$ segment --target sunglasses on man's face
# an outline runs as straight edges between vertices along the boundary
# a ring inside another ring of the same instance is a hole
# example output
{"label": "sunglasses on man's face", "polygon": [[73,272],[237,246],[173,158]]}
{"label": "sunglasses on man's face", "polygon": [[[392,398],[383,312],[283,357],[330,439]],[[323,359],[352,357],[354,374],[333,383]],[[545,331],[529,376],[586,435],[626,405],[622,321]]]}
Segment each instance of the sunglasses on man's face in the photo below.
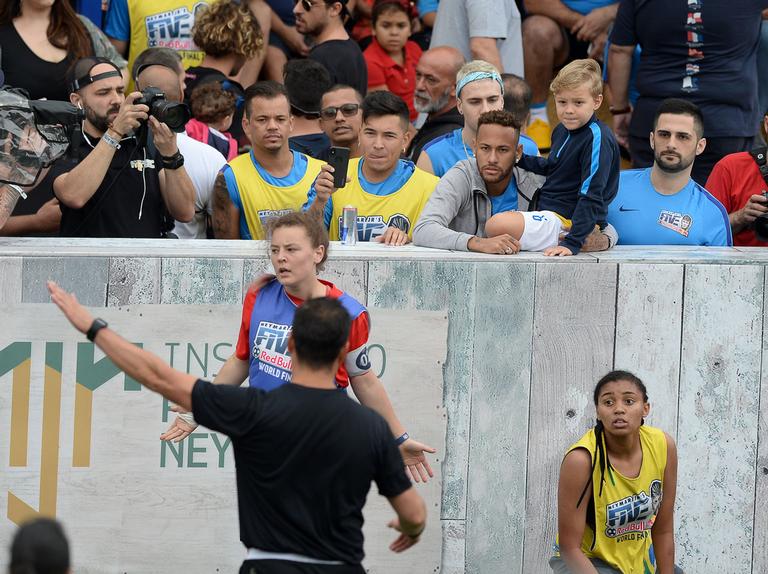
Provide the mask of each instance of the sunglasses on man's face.
{"label": "sunglasses on man's face", "polygon": [[340,106],[332,106],[325,108],[320,111],[320,114],[323,119],[330,120],[335,119],[338,111],[341,111],[344,117],[351,117],[357,114],[360,108],[360,104],[353,104],[344,104]]}
{"label": "sunglasses on man's face", "polygon": [[294,6],[295,6],[300,3],[302,4],[303,10],[307,12],[311,11],[312,7],[314,6],[311,0],[294,0]]}

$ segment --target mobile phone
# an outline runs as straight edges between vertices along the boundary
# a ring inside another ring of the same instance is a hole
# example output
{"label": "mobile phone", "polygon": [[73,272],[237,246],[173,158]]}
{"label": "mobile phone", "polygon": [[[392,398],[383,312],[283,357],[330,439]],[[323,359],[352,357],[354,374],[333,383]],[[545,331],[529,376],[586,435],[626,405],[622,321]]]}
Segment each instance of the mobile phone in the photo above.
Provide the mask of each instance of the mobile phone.
{"label": "mobile phone", "polygon": [[345,147],[340,147],[332,146],[329,151],[329,155],[328,164],[334,168],[334,188],[343,188],[346,183],[346,178],[350,154],[350,149]]}

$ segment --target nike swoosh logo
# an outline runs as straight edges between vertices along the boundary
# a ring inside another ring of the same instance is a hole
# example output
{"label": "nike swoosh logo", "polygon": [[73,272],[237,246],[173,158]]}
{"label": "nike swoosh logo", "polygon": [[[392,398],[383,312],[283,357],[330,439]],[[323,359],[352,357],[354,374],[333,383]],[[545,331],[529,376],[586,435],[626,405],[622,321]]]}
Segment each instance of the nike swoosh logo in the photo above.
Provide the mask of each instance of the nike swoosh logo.
{"label": "nike swoosh logo", "polygon": [[627,208],[626,208],[623,206],[622,205],[619,209],[620,212],[625,212],[640,211],[639,209]]}

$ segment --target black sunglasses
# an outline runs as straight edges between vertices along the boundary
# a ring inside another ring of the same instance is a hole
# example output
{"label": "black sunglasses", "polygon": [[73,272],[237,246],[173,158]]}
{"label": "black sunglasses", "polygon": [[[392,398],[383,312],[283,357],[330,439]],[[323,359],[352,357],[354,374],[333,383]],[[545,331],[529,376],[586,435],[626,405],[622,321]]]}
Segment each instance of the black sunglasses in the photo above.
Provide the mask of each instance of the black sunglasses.
{"label": "black sunglasses", "polygon": [[300,1],[304,9],[307,12],[311,11],[313,4],[311,0],[294,0],[294,6],[296,6]]}
{"label": "black sunglasses", "polygon": [[360,104],[354,103],[349,104],[344,104],[340,106],[332,106],[325,108],[320,111],[320,114],[323,119],[330,120],[335,119],[335,118],[339,109],[344,117],[351,117],[357,114],[360,108]]}

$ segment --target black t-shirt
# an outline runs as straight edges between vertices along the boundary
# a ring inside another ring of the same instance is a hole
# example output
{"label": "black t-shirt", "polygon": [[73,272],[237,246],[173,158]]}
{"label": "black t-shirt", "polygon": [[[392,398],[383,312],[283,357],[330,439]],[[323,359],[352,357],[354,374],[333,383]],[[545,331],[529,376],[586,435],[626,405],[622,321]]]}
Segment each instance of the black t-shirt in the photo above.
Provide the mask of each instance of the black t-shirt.
{"label": "black t-shirt", "polygon": [[762,113],[757,107],[756,53],[761,24],[761,10],[768,7],[768,0],[708,0],[697,2],[675,2],[668,0],[621,0],[611,36],[611,43],[624,46],[639,44],[642,50],[636,85],[640,96],[633,114],[630,131],[633,136],[648,138],[656,109],[663,99],[673,97],[686,99],[700,106],[704,117],[706,137],[750,137],[754,134]]}
{"label": "black t-shirt", "polygon": [[405,474],[402,460],[386,422],[375,412],[358,404],[338,390],[309,388],[294,384],[286,384],[268,393],[257,389],[219,385],[198,380],[192,392],[193,415],[198,423],[231,437],[235,455],[241,542],[247,547],[274,552],[299,554],[317,559],[359,564],[363,558],[362,511],[372,480],[376,482],[380,495],[393,498],[412,486]]}
{"label": "black t-shirt", "polygon": [[289,145],[290,149],[307,155],[314,158],[320,159],[319,156],[322,151],[330,147],[330,141],[325,133],[317,133],[313,134],[306,134],[298,136],[289,137]]}
{"label": "black t-shirt", "polygon": [[[161,167],[161,158],[156,149],[153,153],[139,147],[136,138],[130,137],[122,139],[120,149],[116,150],[105,177],[92,197],[81,209],[72,209],[61,203],[62,217],[60,231],[61,237],[146,238],[161,238],[165,206],[161,195],[158,172]],[[51,170],[54,178],[69,172],[93,150],[89,141],[96,145],[99,137],[84,135],[78,148],[78,160],[64,158],[55,163]]]}
{"label": "black t-shirt", "polygon": [[12,23],[0,26],[0,51],[2,55],[1,65],[5,76],[5,84],[13,87],[26,89],[31,99],[45,98],[50,100],[69,101],[69,91],[66,84],[65,77],[72,60],[71,54],[56,63],[46,61],[38,57],[27,45],[19,35]]}
{"label": "black t-shirt", "polygon": [[361,50],[357,43],[351,39],[345,40],[330,40],[319,44],[312,48],[308,57],[324,65],[330,74],[332,83],[348,85],[355,88],[364,96],[367,92],[368,82],[367,67]]}
{"label": "black t-shirt", "polygon": [[429,117],[416,134],[409,145],[407,155],[414,163],[417,162],[423,147],[435,139],[456,129],[464,127],[464,117],[458,111],[456,107],[454,107],[444,113],[435,117]]}

